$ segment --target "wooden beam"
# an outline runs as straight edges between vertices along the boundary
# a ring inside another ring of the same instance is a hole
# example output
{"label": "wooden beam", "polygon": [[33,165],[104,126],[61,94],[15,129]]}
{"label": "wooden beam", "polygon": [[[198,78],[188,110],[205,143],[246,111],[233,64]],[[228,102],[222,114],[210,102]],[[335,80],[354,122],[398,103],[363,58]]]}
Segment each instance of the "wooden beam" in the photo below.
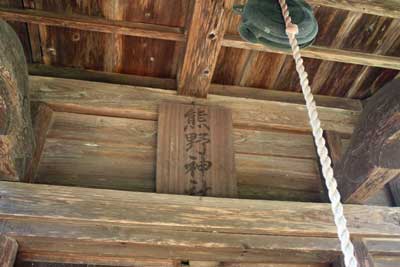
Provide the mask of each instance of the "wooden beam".
{"label": "wooden beam", "polygon": [[[97,257],[113,259],[136,257],[158,258],[224,261],[235,261],[264,262],[283,255],[286,262],[329,262],[341,254],[336,235],[336,227],[331,217],[329,204],[245,200],[156,194],[30,184],[21,183],[0,182],[0,211],[1,233],[15,237],[20,245],[21,255],[42,260],[52,253],[53,258],[66,253],[84,260],[86,256],[93,261]],[[349,229],[353,237],[368,237],[392,239],[400,237],[399,208],[345,205]]]}
{"label": "wooden beam", "polygon": [[351,139],[350,144],[343,158],[335,168],[339,189],[345,202],[360,203],[370,197],[392,179],[400,175],[400,132],[400,107],[398,103],[400,96],[400,80],[394,80],[388,84],[367,101]]}
{"label": "wooden beam", "polygon": [[[155,88],[176,90],[176,80],[174,79],[152,77],[127,74],[100,72],[102,71],[85,70],[77,68],[62,67],[58,67],[41,64],[28,64],[29,74],[35,76],[44,76],[58,78],[63,78],[99,82],[138,86]],[[243,98],[283,102],[287,103],[304,104],[304,97],[302,94],[289,89],[284,91],[280,90],[268,89],[217,84],[211,84],[209,92],[211,94],[223,96],[229,96]],[[358,111],[362,111],[362,105],[360,100],[347,98],[318,95],[314,95],[318,106]]]}
{"label": "wooden beam", "polygon": [[182,65],[178,77],[178,94],[199,97],[206,97],[210,86],[224,34],[229,22],[229,19],[232,14],[233,0],[195,0],[193,6],[193,11],[191,21],[188,27],[188,39],[186,45],[186,50]]}
{"label": "wooden beam", "polygon": [[35,103],[32,108],[32,119],[33,129],[35,137],[35,142],[36,146],[34,151],[33,156],[27,167],[27,169],[24,181],[34,183],[36,175],[39,165],[47,136],[47,133],[50,128],[52,124],[53,115],[53,111],[46,105],[42,103]]}
{"label": "wooden beam", "polygon": [[367,1],[363,0],[334,0],[336,1],[328,0],[307,0],[308,4],[319,5],[356,12],[374,15],[388,17],[396,19],[400,18],[400,0],[387,0],[383,1],[379,0],[371,0]]}
{"label": "wooden beam", "polygon": [[94,17],[75,15],[65,15],[58,13],[50,12],[39,10],[0,8],[0,18],[5,20],[25,22],[36,24],[61,27],[65,27],[82,30],[125,35],[167,40],[180,41],[180,42],[185,41],[185,36],[180,28],[160,25],[120,21],[116,21]]}
{"label": "wooden beam", "polygon": [[153,77],[136,75],[128,74],[114,73],[90,70],[77,68],[65,67],[58,67],[42,64],[29,64],[28,67],[29,74],[35,76],[42,76],[63,78],[70,79],[75,79],[89,81],[127,85],[131,85],[145,87],[176,90],[176,80],[174,79]]}
{"label": "wooden beam", "polygon": [[174,103],[161,103],[159,107],[157,142],[157,161],[156,192],[161,193],[180,194],[222,197],[237,197],[237,184],[233,143],[232,114],[230,110],[222,107]]}
{"label": "wooden beam", "polygon": [[[305,105],[270,101],[253,100],[231,97],[211,95],[207,100],[181,96],[177,96],[176,92],[138,87],[104,84],[92,82],[34,76],[30,78],[31,94],[32,100],[44,102],[56,111],[65,111],[77,113],[103,115],[121,117],[157,120],[157,111],[159,103],[166,101],[172,101],[189,104],[195,102],[196,104],[217,105],[231,109],[234,126],[262,129],[269,128],[296,130],[306,132],[310,131]],[[318,107],[323,129],[336,131],[340,133],[350,134],[353,130],[353,126],[357,120],[359,112],[348,110]],[[119,99],[110,103],[110,99]]]}
{"label": "wooden beam", "polygon": [[0,234],[0,266],[3,267],[12,267],[14,266],[14,262],[17,254],[18,249],[18,245],[16,241],[13,239],[7,236],[3,235]]}
{"label": "wooden beam", "polygon": [[0,21],[0,33],[2,37],[0,40],[0,114],[0,121],[2,124],[0,127],[0,180],[12,180],[17,181],[24,179],[26,165],[31,157],[34,143],[30,118],[28,84],[28,75],[26,63],[22,46],[16,34],[11,27],[5,21]]}
{"label": "wooden beam", "polygon": [[[400,70],[400,62],[399,57],[387,56],[351,51],[316,46],[312,46],[302,50],[302,57],[331,61],[353,64],[392,69]],[[242,39],[237,35],[226,35],[222,43],[222,46],[242,49],[247,49],[266,52],[284,54],[290,54],[290,51],[281,51],[275,50],[260,44],[250,43]]]}
{"label": "wooden beam", "polygon": [[[134,227],[157,230],[175,230],[188,233],[194,232],[254,235],[272,235],[330,237],[336,238],[336,227],[331,217],[330,205],[326,204],[255,200],[215,198],[208,197],[202,198],[191,196],[158,194],[81,188],[6,182],[2,181],[0,185],[1,200],[0,215],[2,220],[15,219],[31,220],[35,218],[48,220],[48,224],[58,221],[85,224],[112,225],[116,227]],[[400,214],[400,208],[378,207],[355,205],[346,205],[344,209],[347,218],[349,231],[353,236],[372,237],[400,238],[400,226],[397,219]],[[5,223],[3,230],[12,226]]]}

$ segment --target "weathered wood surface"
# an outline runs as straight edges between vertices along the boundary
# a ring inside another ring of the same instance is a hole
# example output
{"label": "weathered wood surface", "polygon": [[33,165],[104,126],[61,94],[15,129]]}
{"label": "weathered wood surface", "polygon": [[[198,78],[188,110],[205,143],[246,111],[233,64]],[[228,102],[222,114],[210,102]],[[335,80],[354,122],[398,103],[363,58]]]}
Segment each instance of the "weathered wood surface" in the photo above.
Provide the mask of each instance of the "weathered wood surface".
{"label": "weathered wood surface", "polygon": [[[76,68],[61,67],[57,67],[40,64],[29,64],[28,68],[30,75],[82,80],[107,83],[116,83],[126,85],[140,86],[164,89],[176,89],[176,82],[174,79],[162,78],[134,75],[115,73],[111,73],[89,70],[84,70]],[[215,84],[210,85],[209,93],[216,95],[274,101],[299,104],[304,104],[304,97],[301,93],[273,90],[227,85]],[[362,110],[361,101],[355,99],[334,97],[328,96],[314,95],[318,106],[358,111]]]}
{"label": "weathered wood surface", "polygon": [[[152,227],[167,230],[193,231],[246,234],[272,234],[306,236],[336,237],[336,228],[331,218],[330,204],[305,203],[217,198],[202,198],[189,196],[171,195],[104,190],[4,182],[0,182],[1,205],[0,212],[2,219],[19,217],[27,219],[32,216],[46,218],[50,220],[66,219],[70,221],[111,223],[115,226],[123,226]],[[376,207],[353,205],[345,205],[345,211],[348,222],[348,227],[353,236],[400,238],[398,217],[400,213],[400,208]]]}
{"label": "weathered wood surface", "polygon": [[[336,228],[331,218],[329,204],[242,200],[127,192],[4,182],[0,182],[0,217],[2,233],[12,236],[19,242],[22,258],[45,261],[52,257],[55,262],[58,257],[72,256],[84,263],[90,261],[95,264],[107,260],[123,260],[132,257],[155,257],[173,259],[189,258],[195,260],[262,262],[269,262],[286,253],[282,261],[297,263],[330,262],[341,253],[336,237]],[[352,236],[382,238],[390,241],[400,237],[398,218],[400,212],[400,208],[391,208],[345,205],[345,211]],[[368,249],[377,255],[383,251],[378,241],[373,248]]]}
{"label": "weathered wood surface", "polygon": [[[373,258],[372,257],[368,250],[368,249],[362,239],[358,238],[354,238],[352,241],[354,246],[354,254],[357,259],[358,263],[358,267],[375,267]],[[346,267],[345,265],[343,256],[340,256],[338,260],[333,264],[333,267]]]}
{"label": "weathered wood surface", "polygon": [[[176,79],[162,78],[144,76],[128,74],[114,73],[105,72],[83,69],[63,67],[56,67],[43,64],[28,64],[28,70],[30,75],[53,77],[82,80],[99,82],[108,83],[114,83],[118,84],[139,86],[146,87],[158,88],[163,89],[176,89]],[[348,102],[352,103],[357,106],[357,101],[353,100]],[[347,101],[344,100],[345,104]]]}
{"label": "weathered wood surface", "polygon": [[[267,90],[258,88],[250,87],[228,85],[216,84],[212,84],[210,88],[210,94],[236,97],[253,99],[274,101],[292,103],[300,104],[304,104],[305,102],[303,94],[298,92],[282,91],[275,90],[272,88]],[[361,101],[355,99],[334,97],[330,96],[318,95],[314,95],[317,105],[320,106],[349,110],[360,111],[362,110],[362,106]]]}
{"label": "weathered wood surface", "polygon": [[320,5],[335,8],[342,9],[350,11],[358,12],[380,16],[395,18],[400,18],[400,2],[397,0],[382,1],[378,0],[368,0],[370,1],[359,0],[307,0],[308,3],[316,5]]}
{"label": "weathered wood surface", "polygon": [[400,80],[394,80],[367,101],[355,130],[351,138],[350,144],[344,156],[335,169],[338,182],[339,189],[345,202],[362,202],[379,190],[388,182],[400,174],[400,101]]}
{"label": "weathered wood surface", "polygon": [[14,262],[18,251],[18,246],[17,242],[13,239],[7,236],[3,235],[0,234],[0,267],[10,267],[14,266]]}
{"label": "weathered wood surface", "polygon": [[160,193],[185,194],[192,195],[224,197],[235,197],[237,193],[237,186],[232,130],[232,115],[229,109],[213,106],[188,105],[173,103],[161,103],[159,107],[157,152],[156,191]]}
{"label": "weathered wood surface", "polygon": [[[57,13],[38,10],[28,10],[0,8],[0,18],[8,20],[25,22],[44,25],[63,27],[88,31],[99,32],[158,39],[173,41],[184,42],[187,38],[180,27],[163,26],[143,23],[135,23],[124,21],[111,21],[99,18],[87,16],[75,16],[61,15]],[[400,70],[400,65],[396,56],[387,56],[369,53],[335,49],[327,47],[313,46],[304,50],[302,56],[317,59],[354,64]],[[277,50],[272,50],[262,45],[249,43],[243,40],[238,36],[234,35],[228,35],[223,38],[223,31],[220,38],[222,46],[234,48],[249,49],[261,51],[277,53]],[[203,79],[211,75],[212,71],[210,69],[210,75],[205,75],[201,72]],[[204,23],[196,23],[196,25],[202,25],[202,31],[204,28]],[[207,34],[204,38],[199,38],[199,40],[207,40]],[[203,30],[202,34],[206,34]],[[210,49],[209,52],[214,50]],[[219,33],[220,31],[214,31]]]}
{"label": "weathered wood surface", "polygon": [[34,143],[30,118],[30,113],[28,85],[28,75],[26,63],[22,46],[16,34],[8,24],[0,20],[0,33],[2,37],[0,40],[0,114],[0,121],[2,124],[0,127],[0,180],[23,180],[26,166],[32,156],[32,152]]}
{"label": "weathered wood surface", "polygon": [[131,36],[145,37],[166,40],[181,41],[185,41],[185,36],[181,29],[177,27],[164,26],[160,25],[150,24],[111,20],[104,19],[91,16],[71,15],[62,15],[59,13],[49,12],[40,10],[18,9],[12,9],[0,8],[0,18],[7,20],[27,22],[35,24],[47,25],[52,26],[65,27],[82,30],[126,35]]}
{"label": "weathered wood surface", "polygon": [[36,147],[35,147],[31,161],[28,163],[24,181],[29,182],[35,182],[35,179],[42,155],[47,136],[47,133],[51,126],[52,122],[53,111],[46,105],[41,103],[37,103],[32,106],[32,121]]}
{"label": "weathered wood surface", "polygon": [[[400,70],[399,58],[395,56],[387,56],[361,52],[316,46],[311,46],[302,50],[302,56],[306,58],[318,59],[330,61],[346,63],[376,67],[391,69]],[[250,43],[242,39],[237,35],[226,35],[222,43],[222,46],[226,47],[244,49],[274,53],[290,55],[290,51],[278,51],[257,43]]]}
{"label": "weathered wood surface", "polygon": [[41,262],[29,260],[17,260],[14,266],[17,267],[113,267],[117,266],[136,267],[181,267],[180,263],[172,261],[165,260],[149,259],[130,259],[129,261],[117,260],[115,261],[111,260],[107,260],[105,256],[103,264],[98,261],[94,264],[91,264],[89,260],[82,264],[79,260],[67,255],[61,260],[61,255],[54,257],[64,263],[45,262]]}
{"label": "weathered wood surface", "polygon": [[393,198],[393,200],[396,206],[400,207],[400,177],[398,177],[389,182],[389,186],[391,194]]}
{"label": "weathered wood surface", "polygon": [[222,42],[232,12],[233,0],[195,0],[193,4],[193,11],[190,23],[187,30],[188,35],[185,54],[180,71],[178,75],[178,93],[182,95],[201,97],[206,97],[210,86]]}
{"label": "weathered wood surface", "polygon": [[[38,171],[37,182],[53,184],[83,186],[140,191],[155,191],[156,147],[157,123],[152,121],[66,113],[54,112],[54,122],[48,133],[42,160]],[[312,201],[319,201],[320,180],[318,173],[315,153],[311,136],[294,132],[278,131],[263,131],[248,129],[234,128],[233,137],[237,175],[238,181],[239,197]]]}
{"label": "weathered wood surface", "polygon": [[[92,114],[143,119],[157,120],[157,108],[160,102],[173,101],[186,104],[194,102],[198,104],[217,105],[231,109],[234,126],[257,128],[273,128],[304,131],[310,131],[307,113],[304,105],[271,101],[264,101],[212,95],[206,100],[182,96],[177,96],[175,92],[154,89],[106,84],[83,81],[40,77],[35,76],[30,78],[31,94],[32,100],[45,102],[56,111],[66,111],[76,113]],[[323,129],[332,130],[342,133],[349,134],[353,132],[353,126],[357,120],[359,112],[348,110],[319,107],[318,109]]]}

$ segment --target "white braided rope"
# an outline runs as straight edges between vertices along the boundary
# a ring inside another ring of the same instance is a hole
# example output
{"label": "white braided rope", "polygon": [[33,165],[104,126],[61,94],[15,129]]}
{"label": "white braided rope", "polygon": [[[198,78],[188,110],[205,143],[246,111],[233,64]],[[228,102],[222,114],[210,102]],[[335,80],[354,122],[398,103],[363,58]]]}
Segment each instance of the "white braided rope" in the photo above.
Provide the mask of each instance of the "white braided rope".
{"label": "white braided rope", "polygon": [[286,26],[286,32],[288,36],[300,81],[302,90],[305,100],[311,127],[320,161],[322,167],[322,171],[328,191],[335,223],[343,254],[346,267],[357,267],[358,263],[356,258],[354,255],[354,248],[350,239],[350,235],[347,227],[347,223],[343,211],[343,206],[341,202],[341,198],[337,188],[337,183],[331,165],[331,160],[326,147],[326,143],[323,136],[323,132],[319,118],[315,101],[309,85],[308,75],[305,69],[296,37],[298,30],[297,25],[292,24],[286,0],[279,0]]}

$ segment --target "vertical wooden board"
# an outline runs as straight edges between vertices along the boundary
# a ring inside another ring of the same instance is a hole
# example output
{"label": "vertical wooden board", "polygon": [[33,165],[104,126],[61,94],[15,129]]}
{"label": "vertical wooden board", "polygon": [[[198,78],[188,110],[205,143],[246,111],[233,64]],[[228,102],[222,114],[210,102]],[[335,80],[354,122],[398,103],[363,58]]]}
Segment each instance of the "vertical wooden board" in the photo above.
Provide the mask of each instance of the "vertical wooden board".
{"label": "vertical wooden board", "polygon": [[167,193],[229,197],[237,196],[237,185],[234,161],[232,129],[232,116],[230,110],[214,106],[191,105],[171,103],[161,103],[159,109],[156,184],[156,191],[160,193]]}
{"label": "vertical wooden board", "polygon": [[10,267],[14,266],[14,262],[17,254],[18,249],[18,245],[16,241],[13,239],[3,235],[0,235],[0,267]]}

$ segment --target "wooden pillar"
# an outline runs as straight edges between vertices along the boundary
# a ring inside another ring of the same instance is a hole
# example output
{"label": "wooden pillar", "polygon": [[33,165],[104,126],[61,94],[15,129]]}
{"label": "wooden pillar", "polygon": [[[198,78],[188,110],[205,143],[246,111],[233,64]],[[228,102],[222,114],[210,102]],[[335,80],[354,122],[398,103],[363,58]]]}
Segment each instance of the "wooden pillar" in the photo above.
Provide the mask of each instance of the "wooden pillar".
{"label": "wooden pillar", "polygon": [[26,62],[22,46],[16,34],[10,26],[3,21],[0,21],[0,118],[0,180],[12,180],[17,181],[22,180],[25,175],[26,166],[32,156],[32,152],[34,144],[30,114],[28,87],[28,75]]}
{"label": "wooden pillar", "polygon": [[13,239],[9,237],[2,235],[0,235],[0,267],[10,267],[14,266],[14,264],[18,249],[18,245],[16,241]]}
{"label": "wooden pillar", "polygon": [[351,139],[349,146],[343,158],[335,168],[336,177],[338,181],[339,192],[341,192],[343,201],[347,203],[361,203],[383,187],[386,183],[400,175],[400,80],[394,80],[388,84],[367,101]]}

